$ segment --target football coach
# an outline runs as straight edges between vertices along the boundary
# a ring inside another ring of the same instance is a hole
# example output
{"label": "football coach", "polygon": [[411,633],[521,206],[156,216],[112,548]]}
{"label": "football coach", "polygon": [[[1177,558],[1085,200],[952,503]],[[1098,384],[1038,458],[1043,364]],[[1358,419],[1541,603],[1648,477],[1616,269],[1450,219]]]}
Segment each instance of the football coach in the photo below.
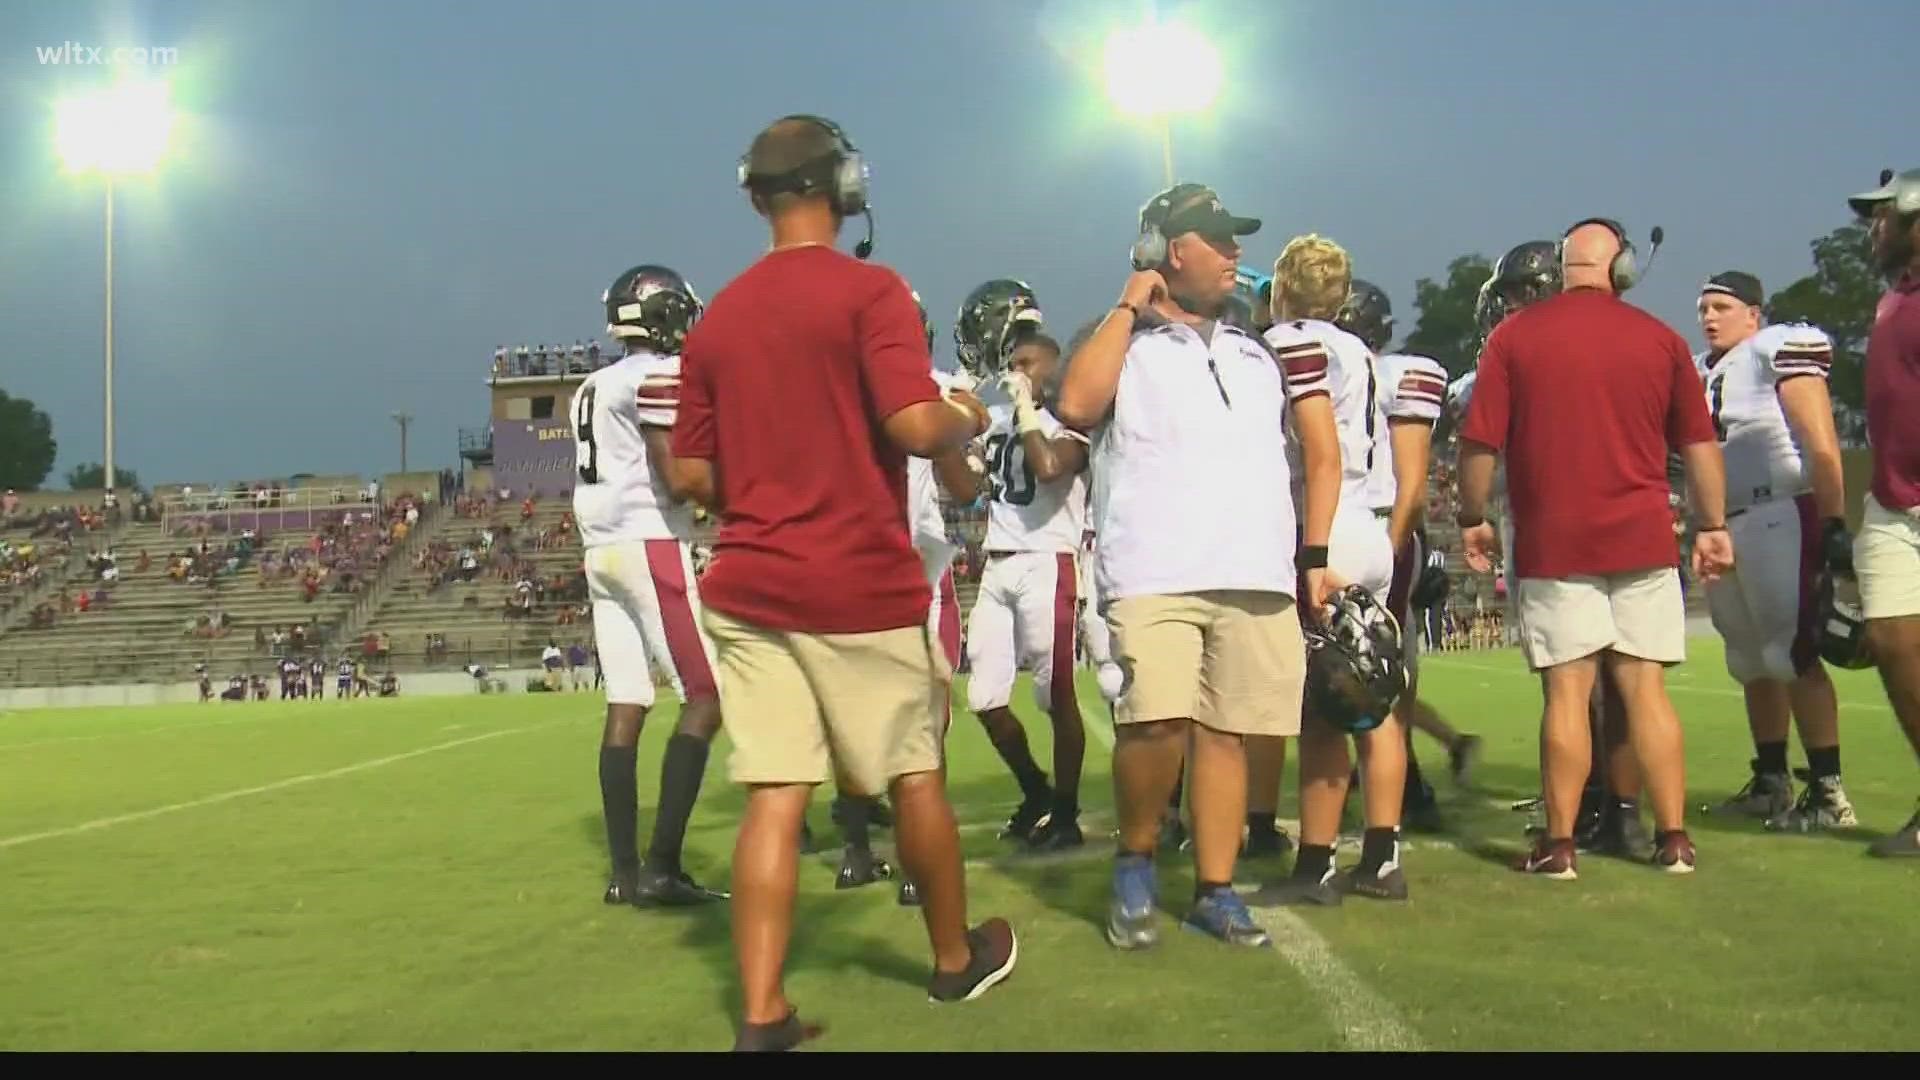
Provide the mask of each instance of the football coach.
{"label": "football coach", "polygon": [[[1111,944],[1127,950],[1157,941],[1155,853],[1160,817],[1181,774],[1184,752],[1191,738],[1195,897],[1186,923],[1232,945],[1263,946],[1271,942],[1231,886],[1247,807],[1245,735],[1296,736],[1300,724],[1306,659],[1295,582],[1306,579],[1300,602],[1318,607],[1333,589],[1326,549],[1341,477],[1324,347],[1291,327],[1269,347],[1222,318],[1235,287],[1240,244],[1261,222],[1229,213],[1212,189],[1182,183],[1154,197],[1142,208],[1130,275],[1115,306],[1071,359],[1057,405],[1062,422],[1092,434],[1099,495],[1095,512],[1098,588],[1124,684],[1115,705],[1114,783],[1121,833],[1106,931]],[[1304,452],[1304,544],[1299,545],[1286,446],[1290,415]]]}
{"label": "football coach", "polygon": [[1580,795],[1590,764],[1589,695],[1603,662],[1625,702],[1632,742],[1650,790],[1656,827],[1654,863],[1673,873],[1693,870],[1695,850],[1683,827],[1684,767],[1681,730],[1664,684],[1664,667],[1684,660],[1685,620],[1668,500],[1666,464],[1670,448],[1683,458],[1695,515],[1694,572],[1708,582],[1733,564],[1725,517],[1724,466],[1701,386],[1685,341],[1659,320],[1619,298],[1636,278],[1632,246],[1619,223],[1598,218],[1577,222],[1560,240],[1564,291],[1508,317],[1489,336],[1479,363],[1477,386],[1462,429],[1458,522],[1470,566],[1486,573],[1499,543],[1486,514],[1496,455],[1505,455],[1514,540],[1513,565],[1522,644],[1531,668],[1545,673],[1546,709],[1542,732],[1548,831],[1515,869],[1565,880],[1577,876],[1574,831]]}

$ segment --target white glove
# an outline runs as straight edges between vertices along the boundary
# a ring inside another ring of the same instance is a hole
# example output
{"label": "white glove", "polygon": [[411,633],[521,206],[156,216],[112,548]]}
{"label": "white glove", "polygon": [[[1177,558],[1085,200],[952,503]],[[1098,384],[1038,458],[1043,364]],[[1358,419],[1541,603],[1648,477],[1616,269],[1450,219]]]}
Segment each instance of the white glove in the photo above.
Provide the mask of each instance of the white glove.
{"label": "white glove", "polygon": [[999,381],[1002,389],[1016,406],[1024,402],[1031,404],[1033,397],[1032,382],[1024,372],[1008,370],[1000,376]]}
{"label": "white glove", "polygon": [[1008,371],[1000,377],[1001,386],[1013,403],[1016,432],[1021,435],[1043,430],[1029,377],[1022,372]]}

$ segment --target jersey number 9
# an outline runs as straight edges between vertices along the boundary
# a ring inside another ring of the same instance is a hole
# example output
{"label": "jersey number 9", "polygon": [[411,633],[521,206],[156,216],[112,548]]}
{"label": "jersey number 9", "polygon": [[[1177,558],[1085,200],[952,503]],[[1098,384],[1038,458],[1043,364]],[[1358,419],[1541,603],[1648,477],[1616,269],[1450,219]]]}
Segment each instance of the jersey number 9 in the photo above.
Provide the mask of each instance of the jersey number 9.
{"label": "jersey number 9", "polygon": [[597,388],[589,385],[579,396],[574,423],[576,435],[576,450],[577,472],[582,483],[591,484],[599,482],[597,466],[597,448],[593,425],[593,417]]}

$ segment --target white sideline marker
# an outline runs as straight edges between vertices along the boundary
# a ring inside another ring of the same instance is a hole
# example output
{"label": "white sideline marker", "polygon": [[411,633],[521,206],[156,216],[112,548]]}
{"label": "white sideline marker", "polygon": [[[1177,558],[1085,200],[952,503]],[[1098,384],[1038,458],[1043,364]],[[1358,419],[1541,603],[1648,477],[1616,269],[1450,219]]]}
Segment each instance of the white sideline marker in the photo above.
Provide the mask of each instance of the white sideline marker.
{"label": "white sideline marker", "polygon": [[[1277,953],[1306,981],[1324,991],[1331,1008],[1324,1010],[1325,1017],[1349,1049],[1360,1051],[1420,1051],[1426,1047],[1400,1017],[1394,1006],[1366,983],[1334,953],[1324,938],[1299,916],[1283,909],[1261,912],[1260,921],[1272,935]],[[1084,704],[1080,707],[1085,728],[1103,745],[1111,749],[1115,740],[1110,725],[1088,712]]]}
{"label": "white sideline marker", "polygon": [[527,725],[453,740],[320,772],[305,774],[257,786],[225,792],[201,798],[85,822],[76,825],[0,839],[0,851],[38,841],[96,831],[124,824],[342,776],[461,746],[551,725]]}

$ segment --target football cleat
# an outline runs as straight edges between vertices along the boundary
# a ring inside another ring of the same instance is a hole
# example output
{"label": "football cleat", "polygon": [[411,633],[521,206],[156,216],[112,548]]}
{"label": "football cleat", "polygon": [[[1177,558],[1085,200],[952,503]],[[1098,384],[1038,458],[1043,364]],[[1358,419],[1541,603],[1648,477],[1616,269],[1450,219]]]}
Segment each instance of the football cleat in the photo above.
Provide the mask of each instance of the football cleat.
{"label": "football cleat", "polygon": [[703,905],[729,899],[729,893],[712,890],[700,885],[685,872],[672,873],[652,868],[642,868],[637,880],[635,905],[645,907],[686,907]]}
{"label": "football cleat", "polygon": [[1409,890],[1403,870],[1397,863],[1385,863],[1372,873],[1359,867],[1336,874],[1331,886],[1341,894],[1361,896],[1379,900],[1404,901],[1409,900]]}
{"label": "football cleat", "polygon": [[836,876],[835,887],[837,891],[862,887],[892,877],[892,868],[885,860],[874,855],[871,851],[847,847]]}
{"label": "football cleat", "polygon": [[1783,813],[1768,818],[1764,825],[1770,831],[1807,833],[1833,828],[1851,828],[1858,825],[1857,816],[1838,777],[1815,777],[1808,769],[1797,769],[1794,774],[1804,785],[1794,805]]}
{"label": "football cleat", "polygon": [[1248,900],[1253,906],[1262,908],[1292,906],[1340,906],[1344,895],[1335,887],[1336,873],[1330,863],[1324,874],[1317,879],[1292,875],[1261,887]]}
{"label": "football cleat", "polygon": [[1077,818],[1063,818],[1050,814],[1047,818],[1029,834],[1026,844],[1026,851],[1037,854],[1055,853],[1078,849],[1084,845],[1085,840]]}
{"label": "football cleat", "polygon": [[610,905],[631,904],[636,903],[638,889],[635,876],[630,875],[616,874],[610,880],[603,895],[603,903]]}
{"label": "football cleat", "polygon": [[1786,773],[1765,773],[1758,771],[1758,760],[1754,759],[1751,764],[1753,770],[1747,783],[1732,796],[1718,806],[1708,808],[1710,812],[1768,819],[1784,814],[1795,801],[1791,781]]}
{"label": "football cleat", "polygon": [[1026,798],[1011,815],[999,834],[999,839],[1026,842],[1031,839],[1038,827],[1050,817],[1050,809],[1053,797],[1051,791],[1040,795]]}
{"label": "football cleat", "polygon": [[900,886],[897,897],[898,905],[904,907],[918,907],[922,905],[921,897],[916,885],[911,880],[903,880]]}
{"label": "football cleat", "polygon": [[1897,830],[1885,837],[1872,843],[1869,848],[1869,854],[1878,857],[1911,857],[1920,856],[1920,809],[1916,809],[1915,814]]}
{"label": "football cleat", "polygon": [[1279,858],[1284,856],[1293,850],[1293,842],[1285,831],[1276,827],[1248,828],[1241,854],[1241,858],[1254,859]]}

